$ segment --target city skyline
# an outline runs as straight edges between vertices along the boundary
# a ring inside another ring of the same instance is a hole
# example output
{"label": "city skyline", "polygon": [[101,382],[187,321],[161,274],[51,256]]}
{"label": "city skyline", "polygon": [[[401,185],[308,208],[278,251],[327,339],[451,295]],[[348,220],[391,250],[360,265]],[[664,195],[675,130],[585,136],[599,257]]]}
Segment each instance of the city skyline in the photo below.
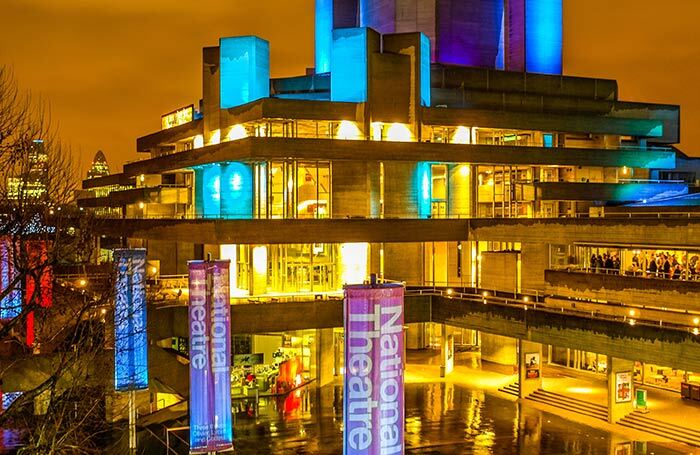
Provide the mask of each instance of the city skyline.
{"label": "city skyline", "polygon": [[[210,0],[194,5],[175,5],[160,1],[143,4],[127,0],[107,11],[84,2],[60,3],[54,0],[21,2],[9,0],[0,24],[10,37],[19,33],[31,19],[34,38],[21,41],[7,40],[0,44],[0,53],[13,68],[21,87],[50,104],[53,121],[60,127],[61,137],[71,145],[80,165],[80,176],[85,174],[96,151],[103,150],[113,171],[118,171],[123,163],[137,158],[134,138],[156,128],[161,115],[179,107],[196,102],[200,98],[201,74],[195,70],[201,60],[201,46],[215,45],[217,37],[256,33],[271,42],[271,77],[298,75],[313,64],[313,1],[279,2],[271,1],[236,6],[222,0]],[[700,96],[687,90],[698,71],[699,45],[693,46],[690,8],[700,8],[684,0],[668,1],[663,9],[651,10],[652,1],[636,2],[625,0],[611,6],[600,0],[585,4],[564,0],[564,74],[618,79],[622,99],[681,105],[681,150],[690,156],[700,156],[700,134],[692,128],[700,114]],[[270,18],[272,13],[286,19],[284,28]],[[675,75],[675,82],[669,83],[665,78],[670,74]],[[606,14],[602,18],[598,13],[604,5]]]}

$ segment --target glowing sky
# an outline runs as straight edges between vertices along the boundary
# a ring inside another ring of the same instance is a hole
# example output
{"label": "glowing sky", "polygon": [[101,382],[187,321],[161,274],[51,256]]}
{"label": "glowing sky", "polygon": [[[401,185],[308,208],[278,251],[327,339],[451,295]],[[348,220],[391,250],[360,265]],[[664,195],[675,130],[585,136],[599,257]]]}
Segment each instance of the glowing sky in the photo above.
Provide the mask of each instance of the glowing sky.
{"label": "glowing sky", "polygon": [[[79,156],[82,177],[97,149],[104,151],[113,173],[126,161],[136,159],[135,142],[137,137],[160,129],[160,115],[181,106],[197,102],[201,96],[201,47],[216,44],[220,36],[257,34],[271,42],[271,77],[303,74],[305,68],[313,66],[313,0],[124,0],[105,2],[90,0],[2,0],[0,7],[0,64],[11,64],[21,86],[50,103],[53,121],[59,124],[62,136]],[[621,99],[682,105],[682,151],[700,157],[700,92],[697,88],[700,72],[700,48],[696,20],[700,12],[700,2],[696,0],[564,0],[564,74],[619,79]]]}

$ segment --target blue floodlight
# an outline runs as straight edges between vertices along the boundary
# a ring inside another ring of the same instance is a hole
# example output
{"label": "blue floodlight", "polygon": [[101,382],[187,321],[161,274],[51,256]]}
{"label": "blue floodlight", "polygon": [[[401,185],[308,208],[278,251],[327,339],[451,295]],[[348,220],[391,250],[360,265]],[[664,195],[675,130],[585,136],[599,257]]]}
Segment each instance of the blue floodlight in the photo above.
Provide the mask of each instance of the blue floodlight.
{"label": "blue floodlight", "polygon": [[263,98],[269,97],[270,72],[269,67],[269,44],[266,40],[253,36],[244,36],[242,37],[229,37],[220,39],[220,107],[224,109],[242,105]]}
{"label": "blue floodlight", "polygon": [[368,57],[367,53],[368,43],[368,28],[347,28],[333,30],[333,43],[331,55],[331,101],[366,102],[368,94]]}
{"label": "blue floodlight", "polygon": [[563,27],[562,6],[562,0],[526,0],[526,10],[525,14],[526,24],[526,71],[531,72],[549,74],[562,74],[562,31]]}

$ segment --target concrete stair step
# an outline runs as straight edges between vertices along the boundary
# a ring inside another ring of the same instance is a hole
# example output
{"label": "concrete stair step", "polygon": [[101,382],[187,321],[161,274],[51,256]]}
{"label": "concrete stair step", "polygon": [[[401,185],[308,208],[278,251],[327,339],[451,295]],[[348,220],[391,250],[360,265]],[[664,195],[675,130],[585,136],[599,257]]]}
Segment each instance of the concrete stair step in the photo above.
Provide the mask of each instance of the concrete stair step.
{"label": "concrete stair step", "polygon": [[538,389],[535,393],[539,395],[555,398],[558,400],[569,402],[577,404],[584,404],[589,407],[595,409],[601,410],[607,414],[607,406],[596,403],[589,402],[576,398],[568,396],[555,392],[549,391],[542,389]]}
{"label": "concrete stair step", "polygon": [[619,425],[659,436],[678,442],[694,446],[700,447],[700,440],[688,437],[678,434],[670,432],[667,430],[659,428],[652,424],[641,424],[637,422],[633,422],[628,420],[623,419],[617,422]]}
{"label": "concrete stair step", "polygon": [[579,414],[584,415],[598,419],[607,421],[607,413],[602,413],[598,411],[594,411],[584,406],[573,406],[575,405],[545,399],[535,396],[531,395],[525,398],[542,404],[546,404],[561,409],[573,412]]}
{"label": "concrete stair step", "polygon": [[607,420],[608,416],[607,409],[598,407],[597,405],[573,399],[569,400],[562,400],[560,394],[552,394],[544,393],[541,389],[526,397],[526,398],[533,401],[584,415],[603,420]]}
{"label": "concrete stair step", "polygon": [[651,418],[638,411],[636,411],[624,417],[619,423],[622,425],[635,428],[642,428],[651,433],[688,443],[700,446],[700,431],[672,424]]}
{"label": "concrete stair step", "polygon": [[516,382],[507,385],[498,389],[499,391],[519,397],[520,388],[518,382]]}

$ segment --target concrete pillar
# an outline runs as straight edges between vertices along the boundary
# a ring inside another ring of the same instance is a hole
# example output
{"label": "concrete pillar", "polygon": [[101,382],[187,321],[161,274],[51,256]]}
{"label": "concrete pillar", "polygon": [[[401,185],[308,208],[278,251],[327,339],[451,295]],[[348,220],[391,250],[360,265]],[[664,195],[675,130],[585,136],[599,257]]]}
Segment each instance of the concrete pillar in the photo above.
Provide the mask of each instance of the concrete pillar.
{"label": "concrete pillar", "polygon": [[520,398],[524,398],[531,394],[542,387],[542,344],[524,340],[518,340],[519,346],[519,363],[518,367],[519,385]]}
{"label": "concrete pillar", "polygon": [[372,197],[367,197],[370,192],[370,166],[379,168],[376,162],[345,161],[341,165],[332,167],[332,213],[334,218],[359,217],[366,217],[370,216],[370,207],[372,203]]}
{"label": "concrete pillar", "polygon": [[503,365],[517,366],[518,362],[517,355],[517,339],[503,336],[490,334],[481,332],[481,360]]}
{"label": "concrete pillar", "polygon": [[252,166],[248,164],[237,162],[232,162],[220,165],[220,180],[219,184],[220,198],[220,215],[222,218],[235,219],[248,219],[252,218],[253,212],[253,177]]}
{"label": "concrete pillar", "polygon": [[419,218],[419,198],[422,188],[422,184],[418,170],[418,163],[392,161],[384,162],[384,216],[387,218]]}
{"label": "concrete pillar", "polygon": [[256,245],[251,248],[251,255],[252,271],[250,287],[249,287],[251,295],[263,294],[267,292],[268,253],[266,245]]}
{"label": "concrete pillar", "polygon": [[524,290],[541,290],[545,289],[544,271],[549,265],[549,261],[548,257],[549,251],[547,244],[543,243],[523,243],[521,247],[521,288]]}
{"label": "concrete pillar", "polygon": [[414,323],[412,324],[408,324],[408,329],[405,335],[405,343],[406,349],[423,349],[427,346],[428,342],[426,334],[426,323]]}
{"label": "concrete pillar", "polygon": [[634,411],[633,401],[634,395],[633,375],[634,369],[634,361],[625,359],[614,358],[608,355],[607,367],[608,367],[607,379],[608,391],[608,421],[613,424]]}
{"label": "concrete pillar", "polygon": [[316,329],[314,349],[315,359],[315,375],[317,383],[319,387],[332,383],[334,378],[335,347],[334,346],[334,333],[332,328],[325,329]]}
{"label": "concrete pillar", "polygon": [[440,377],[445,377],[451,373],[454,369],[454,336],[452,333],[448,334],[446,325],[442,323],[441,330],[441,358]]}

